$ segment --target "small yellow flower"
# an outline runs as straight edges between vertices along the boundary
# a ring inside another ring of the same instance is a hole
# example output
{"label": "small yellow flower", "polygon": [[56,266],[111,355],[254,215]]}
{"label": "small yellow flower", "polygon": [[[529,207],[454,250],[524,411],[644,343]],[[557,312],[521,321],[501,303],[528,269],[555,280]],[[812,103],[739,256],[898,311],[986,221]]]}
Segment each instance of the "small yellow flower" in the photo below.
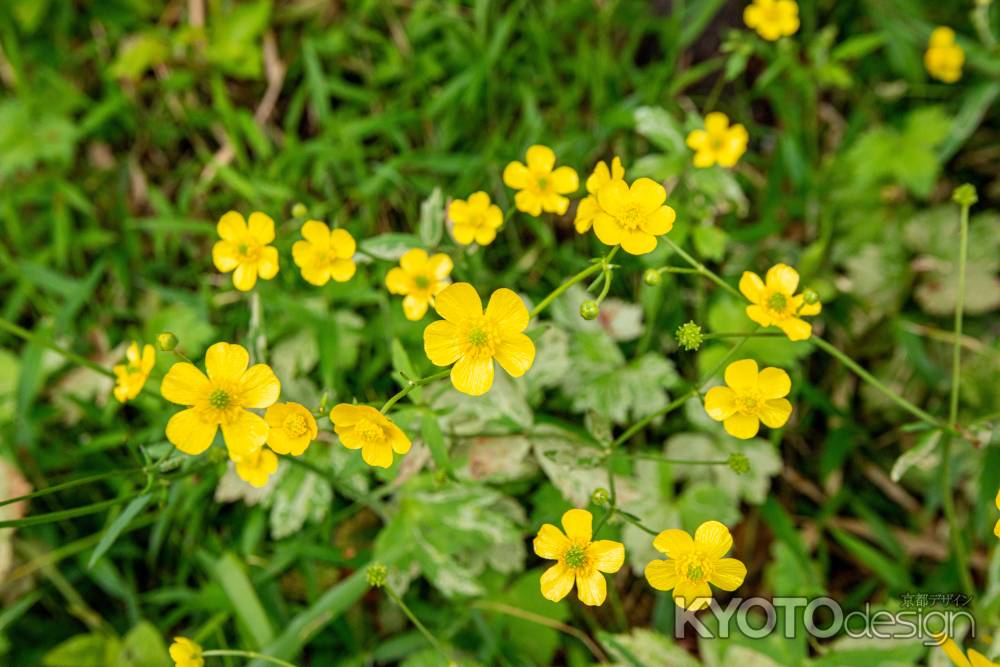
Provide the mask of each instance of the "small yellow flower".
{"label": "small yellow flower", "polygon": [[602,572],[612,574],[618,571],[623,565],[625,553],[623,544],[609,540],[592,541],[592,513],[581,509],[571,509],[562,515],[562,525],[566,534],[553,524],[543,524],[533,542],[534,551],[541,558],[556,560],[556,564],[546,570],[540,580],[541,593],[547,599],[557,603],[569,594],[575,581],[579,600],[588,606],[599,606],[606,600],[607,584]]}
{"label": "small yellow flower", "polygon": [[351,449],[361,449],[362,459],[370,466],[387,468],[393,464],[393,452],[401,455],[407,453],[411,447],[411,441],[391,419],[372,407],[361,405],[342,404],[337,405],[331,410],[330,418],[334,425],[334,429],[344,447]]}
{"label": "small yellow flower", "polygon": [[270,477],[278,470],[278,458],[275,453],[266,447],[262,447],[256,451],[234,460],[236,473],[243,480],[255,488],[263,488],[267,483]]}
{"label": "small yellow flower", "polygon": [[170,417],[166,429],[167,439],[184,453],[195,455],[202,453],[210,446],[220,425],[230,457],[236,460],[259,450],[268,438],[268,422],[247,408],[265,409],[276,401],[280,392],[280,382],[270,367],[265,364],[256,364],[248,369],[249,357],[247,350],[240,345],[221,342],[213,345],[206,352],[207,377],[193,364],[186,362],[175,363],[164,378],[161,387],[161,395],[171,402],[190,407]]}
{"label": "small yellow flower", "polygon": [[240,213],[230,210],[220,218],[216,229],[221,239],[215,243],[212,250],[214,264],[218,270],[224,273],[233,272],[233,284],[238,290],[249,291],[255,286],[258,277],[265,280],[270,280],[278,273],[279,261],[277,249],[269,244],[275,239],[273,219],[261,212],[250,213],[248,224]]}
{"label": "small yellow flower", "polygon": [[448,216],[453,224],[452,234],[456,242],[462,245],[468,245],[476,243],[482,246],[489,245],[495,239],[497,231],[503,222],[503,213],[497,205],[491,203],[489,195],[482,191],[477,191],[469,196],[467,200],[455,199],[448,206]]}
{"label": "small yellow flower", "polygon": [[191,640],[184,637],[175,637],[169,649],[169,654],[173,661],[176,667],[203,667],[205,662],[202,656],[202,648],[196,643]]}
{"label": "small yellow flower", "polygon": [[569,199],[563,195],[575,192],[579,186],[578,174],[571,167],[565,166],[554,169],[556,158],[554,153],[549,147],[542,145],[532,145],[526,152],[526,165],[516,161],[510,162],[503,171],[503,180],[506,185],[519,191],[515,196],[516,209],[537,217],[542,211],[564,215],[569,205]]}
{"label": "small yellow flower", "polygon": [[484,313],[479,295],[469,283],[455,283],[439,293],[434,304],[436,312],[444,319],[432,323],[424,329],[424,349],[430,361],[439,367],[454,364],[451,371],[452,384],[458,391],[475,396],[483,395],[491,388],[494,377],[494,358],[512,377],[520,377],[532,366],[535,355],[535,347],[531,339],[523,333],[529,323],[529,313],[522,300],[511,289],[501,288],[493,293]]}
{"label": "small yellow flower", "polygon": [[625,251],[634,255],[646,254],[654,250],[657,244],[656,237],[666,234],[671,230],[676,217],[675,210],[666,204],[666,191],[662,185],[648,178],[638,178],[630,187],[622,180],[611,180],[598,190],[597,199],[600,210],[596,213],[593,223],[595,234],[602,243],[611,246],[620,244]]}
{"label": "small yellow flower", "polygon": [[[1000,539],[1000,520],[999,518],[995,525],[994,532],[996,537]],[[997,495],[995,501],[996,506],[999,511],[1000,509],[1000,489],[998,489]]]}
{"label": "small yellow flower", "polygon": [[672,590],[675,604],[691,611],[696,611],[707,606],[712,598],[711,584],[725,591],[735,591],[743,582],[747,573],[745,565],[738,559],[724,557],[732,547],[733,541],[728,527],[717,521],[708,521],[699,526],[693,539],[687,532],[679,529],[664,530],[654,539],[653,546],[669,558],[651,561],[645,568],[645,577],[652,587],[662,591]]}
{"label": "small yellow flower", "polygon": [[310,219],[303,224],[301,231],[304,240],[294,242],[292,250],[294,263],[300,267],[303,278],[312,285],[323,286],[332,278],[335,282],[346,282],[354,276],[357,268],[353,259],[356,249],[356,242],[349,232],[339,228],[332,230],[323,222]]}
{"label": "small yellow flower", "polygon": [[451,283],[449,276],[453,266],[451,258],[447,254],[439,253],[429,257],[425,250],[414,248],[404,253],[400,260],[400,266],[392,268],[386,276],[386,285],[391,293],[406,295],[403,300],[404,315],[411,321],[420,320],[425,314],[429,305],[433,304],[435,296]]}
{"label": "small yellow flower", "polygon": [[723,422],[725,430],[735,438],[748,439],[756,435],[762,422],[770,428],[779,428],[787,422],[792,411],[792,405],[785,397],[789,393],[791,386],[790,378],[784,370],[771,367],[765,368],[758,373],[758,364],[750,358],[729,363],[724,375],[726,386],[712,387],[705,396],[704,403],[707,414],[714,420]]}
{"label": "small yellow flower", "polygon": [[136,397],[141,391],[155,363],[155,351],[152,345],[147,344],[143,347],[141,357],[137,341],[132,341],[126,352],[127,364],[118,364],[113,367],[113,371],[116,377],[116,384],[113,390],[113,394],[118,401],[123,403]]}
{"label": "small yellow flower", "polygon": [[799,274],[791,267],[784,264],[777,264],[769,269],[763,281],[757,274],[748,271],[743,273],[738,288],[751,303],[746,309],[747,316],[756,323],[765,327],[774,325],[781,329],[792,341],[807,340],[812,334],[812,325],[801,318],[803,316],[813,316],[821,313],[822,305],[818,300],[814,303],[807,303],[803,294],[795,294],[799,281]]}
{"label": "small yellow flower", "polygon": [[964,50],[955,42],[955,32],[950,28],[941,26],[934,29],[930,37],[927,50],[924,56],[925,67],[932,77],[946,83],[955,83],[961,78],[965,57]]}
{"label": "small yellow flower", "polygon": [[601,209],[597,194],[601,188],[613,181],[624,181],[625,171],[620,158],[615,156],[612,161],[610,169],[605,161],[599,161],[584,184],[589,195],[579,202],[574,223],[576,231],[581,234],[585,233],[592,227],[594,220]]}
{"label": "small yellow flower", "polygon": [[695,151],[693,162],[695,167],[706,168],[718,163],[721,167],[732,168],[745,152],[748,144],[748,134],[746,128],[741,124],[730,125],[729,118],[722,112],[711,112],[705,116],[705,128],[693,130],[688,136],[686,142],[688,147]]}
{"label": "small yellow flower", "polygon": [[956,667],[1000,667],[997,663],[993,662],[977,651],[973,649],[969,649],[967,658],[962,652],[960,647],[950,638],[943,634],[939,634],[934,637],[941,643],[938,644],[942,650],[949,658]]}
{"label": "small yellow flower", "polygon": [[755,30],[764,40],[775,41],[781,37],[795,34],[800,26],[798,5],[792,0],[755,0],[744,9],[744,21],[747,26]]}
{"label": "small yellow flower", "polygon": [[305,407],[299,403],[289,402],[287,403],[276,403],[267,408],[264,418],[269,427],[267,442],[268,446],[276,453],[297,456],[303,454],[318,434],[318,426],[313,414]]}

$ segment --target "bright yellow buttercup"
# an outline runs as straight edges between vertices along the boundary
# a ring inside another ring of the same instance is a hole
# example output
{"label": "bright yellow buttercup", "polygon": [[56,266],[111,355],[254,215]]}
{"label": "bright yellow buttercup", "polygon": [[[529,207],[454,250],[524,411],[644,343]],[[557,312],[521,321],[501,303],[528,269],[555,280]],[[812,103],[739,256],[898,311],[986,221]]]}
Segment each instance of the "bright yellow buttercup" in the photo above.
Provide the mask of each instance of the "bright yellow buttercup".
{"label": "bright yellow buttercup", "polygon": [[624,181],[625,171],[620,158],[616,156],[612,160],[610,168],[606,162],[600,160],[584,184],[589,195],[581,200],[578,205],[574,223],[576,231],[581,234],[585,233],[590,230],[597,215],[602,210],[598,200],[597,195],[601,188],[613,181]]}
{"label": "bright yellow buttercup", "polygon": [[718,164],[723,167],[732,168],[746,151],[749,137],[746,128],[741,124],[730,125],[729,117],[720,112],[712,112],[706,115],[703,129],[693,130],[688,136],[686,142],[689,148],[695,151],[693,161],[694,167],[705,168]]}
{"label": "bright yellow buttercup", "polygon": [[607,593],[607,583],[602,573],[614,574],[623,566],[625,552],[623,544],[609,540],[592,540],[592,513],[581,509],[571,509],[562,515],[562,525],[565,533],[553,524],[543,524],[533,542],[534,551],[539,557],[558,561],[543,573],[540,582],[541,593],[547,599],[557,603],[568,595],[575,582],[579,600],[588,606],[599,606],[605,601]]}
{"label": "bright yellow buttercup", "polygon": [[769,41],[775,41],[784,36],[791,36],[797,32],[800,25],[798,4],[792,0],[755,0],[744,9],[744,21],[746,25],[757,32],[760,37]]}
{"label": "bright yellow buttercup", "polygon": [[265,487],[269,479],[278,469],[278,458],[275,453],[266,447],[261,448],[234,461],[237,475],[252,486],[258,488]]}
{"label": "bright yellow buttercup", "polygon": [[346,282],[354,276],[357,268],[353,259],[356,249],[356,242],[349,232],[339,228],[331,230],[324,222],[314,220],[304,222],[301,232],[304,240],[296,241],[292,246],[293,260],[300,268],[303,278],[308,282],[317,286],[324,286],[331,278],[337,282]]}
{"label": "bright yellow buttercup", "polygon": [[175,667],[202,667],[205,663],[202,653],[202,649],[198,644],[187,638],[183,637],[175,637],[169,648],[169,654],[174,663]]}
{"label": "bright yellow buttercup", "polygon": [[215,243],[212,250],[214,264],[218,270],[224,273],[233,272],[233,284],[240,291],[250,291],[254,286],[258,278],[265,280],[271,279],[277,274],[279,267],[279,259],[277,249],[269,244],[275,239],[273,219],[261,212],[251,213],[248,223],[237,211],[229,211],[220,218],[216,229],[221,239]]}
{"label": "bright yellow buttercup", "polygon": [[961,78],[965,57],[964,51],[955,41],[955,32],[950,28],[942,26],[935,28],[930,37],[927,49],[924,56],[925,67],[932,77],[946,83],[955,83]]}
{"label": "bright yellow buttercup", "polygon": [[573,193],[579,188],[579,179],[576,171],[566,165],[555,169],[556,156],[549,147],[542,145],[533,145],[526,152],[526,165],[516,161],[509,162],[503,173],[503,180],[506,185],[519,191],[515,196],[515,204],[518,210],[537,217],[544,211],[561,215],[568,209],[569,200],[565,195]]}
{"label": "bright yellow buttercup", "polygon": [[739,285],[740,291],[752,304],[746,308],[746,315],[756,323],[765,327],[774,325],[778,327],[793,341],[807,340],[812,334],[812,325],[804,320],[801,316],[813,316],[821,313],[822,307],[818,299],[808,304],[804,294],[794,294],[799,284],[799,274],[791,267],[784,264],[777,264],[769,269],[763,281],[755,272],[743,272]]}
{"label": "bright yellow buttercup", "polygon": [[280,393],[280,382],[270,367],[265,364],[256,364],[248,369],[249,357],[247,350],[240,345],[221,342],[213,345],[207,350],[205,361],[208,377],[190,362],[175,363],[164,378],[161,387],[162,396],[171,402],[190,407],[170,417],[166,429],[167,439],[184,453],[195,455],[202,453],[210,446],[220,425],[230,457],[237,460],[260,449],[268,438],[268,425],[262,417],[247,409],[265,409],[276,401]]}
{"label": "bright yellow buttercup", "polygon": [[469,196],[467,200],[455,199],[448,206],[448,216],[452,223],[452,235],[456,242],[462,245],[468,245],[476,243],[482,246],[491,244],[503,222],[503,214],[500,208],[491,202],[489,195],[482,191],[478,191]]}
{"label": "bright yellow buttercup", "polygon": [[303,454],[318,434],[318,428],[316,420],[311,412],[304,406],[298,403],[290,402],[286,403],[276,403],[267,408],[264,418],[269,427],[267,443],[275,453],[296,456]]}
{"label": "bright yellow buttercup", "polygon": [[648,178],[638,178],[630,187],[622,180],[611,180],[598,190],[597,199],[600,209],[594,216],[593,224],[595,233],[601,242],[610,246],[621,244],[622,249],[633,255],[641,255],[653,251],[657,244],[657,237],[666,234],[671,230],[676,217],[675,210],[666,204],[666,191],[662,185]]}
{"label": "bright yellow buttercup", "polygon": [[969,649],[967,658],[962,652],[961,648],[950,638],[942,634],[935,637],[941,642],[939,645],[942,650],[956,667],[1000,667],[998,664],[992,661],[974,649]]}
{"label": "bright yellow buttercup", "polygon": [[469,283],[454,283],[438,294],[434,306],[437,313],[444,319],[432,323],[424,329],[424,349],[431,362],[439,366],[453,365],[451,372],[451,382],[456,389],[469,395],[478,396],[487,392],[492,385],[494,377],[494,358],[511,376],[520,377],[532,366],[535,355],[535,346],[529,337],[523,333],[529,323],[529,313],[522,300],[511,290],[502,287],[493,293],[485,311],[478,293]]}
{"label": "bright yellow buttercup", "polygon": [[414,248],[404,253],[400,260],[400,266],[392,268],[386,276],[386,285],[391,293],[405,295],[403,302],[403,310],[407,319],[414,321],[421,319],[436,296],[451,282],[449,276],[453,267],[453,262],[447,254],[439,253],[429,257],[424,249]]}
{"label": "bright yellow buttercup", "polygon": [[344,447],[351,449],[361,449],[362,459],[370,466],[387,468],[393,464],[393,452],[401,455],[407,453],[411,447],[411,442],[402,430],[389,418],[370,406],[345,404],[337,404],[331,411],[330,418],[334,425],[334,429]]}
{"label": "bright yellow buttercup", "polygon": [[738,559],[724,557],[732,547],[733,541],[728,527],[717,521],[708,521],[699,526],[693,539],[687,532],[679,529],[672,529],[661,532],[653,541],[653,546],[669,558],[651,561],[645,568],[645,577],[652,587],[662,591],[673,591],[673,597],[676,604],[691,611],[696,611],[707,606],[711,600],[712,592],[709,584],[726,591],[736,590],[743,582],[747,573],[746,566]]}
{"label": "bright yellow buttercup", "polygon": [[714,387],[705,394],[704,404],[707,414],[716,421],[722,421],[725,429],[730,435],[742,439],[752,438],[758,433],[761,421],[770,428],[779,428],[787,422],[792,411],[792,405],[786,398],[792,386],[788,373],[781,369],[769,367],[758,372],[758,364],[749,358],[730,363],[724,374],[726,385]]}
{"label": "bright yellow buttercup", "polygon": [[113,371],[116,377],[116,382],[113,392],[116,399],[122,403],[136,398],[141,391],[155,363],[155,351],[152,345],[147,344],[143,346],[141,356],[138,343],[133,340],[126,352],[127,364],[118,364],[113,367]]}

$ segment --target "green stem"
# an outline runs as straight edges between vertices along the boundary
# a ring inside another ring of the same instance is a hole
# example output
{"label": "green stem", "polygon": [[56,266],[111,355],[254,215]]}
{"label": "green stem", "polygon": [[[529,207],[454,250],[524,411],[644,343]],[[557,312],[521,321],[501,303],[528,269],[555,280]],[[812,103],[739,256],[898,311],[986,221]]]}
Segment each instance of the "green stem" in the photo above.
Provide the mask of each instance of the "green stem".
{"label": "green stem", "polygon": [[432,375],[414,380],[409,380],[407,385],[385,402],[380,411],[382,414],[386,414],[390,408],[416,388],[446,377],[450,374],[451,370],[450,368]]}
{"label": "green stem", "polygon": [[669,413],[681,406],[689,399],[699,394],[698,389],[691,389],[679,397],[660,410],[644,417],[635,423],[623,432],[612,444],[613,449],[626,442],[636,433],[641,430],[652,421]]}
{"label": "green stem", "polygon": [[391,587],[385,585],[384,589],[387,595],[395,602],[414,625],[424,636],[432,646],[436,650],[447,660],[450,662],[452,658],[449,653],[440,642],[423,624],[410,609],[402,599]]}
{"label": "green stem", "polygon": [[784,337],[787,335],[782,332],[758,332],[727,332],[703,334],[703,340],[709,340],[723,338],[733,338],[774,337]]}
{"label": "green stem", "polygon": [[115,476],[129,474],[137,472],[142,472],[143,468],[134,468],[123,471],[119,470],[113,471],[109,471],[73,480],[47,487],[25,495],[0,500],[0,507],[19,502],[45,496],[53,493],[103,480]]}
{"label": "green stem", "polygon": [[726,282],[720,277],[695,259],[668,237],[660,237],[699,273],[712,281],[738,298],[743,298],[740,292]]}
{"label": "green stem", "polygon": [[598,272],[604,272],[608,270],[608,264],[618,251],[619,246],[615,246],[609,252],[601,261],[596,261],[590,266],[571,277],[554,290],[535,306],[529,316],[532,319],[536,317],[557,298],[573,285]]}
{"label": "green stem", "polygon": [[66,349],[58,345],[50,339],[40,334],[25,329],[0,317],[0,329],[4,330],[28,341],[38,343],[60,354],[68,360],[113,379],[116,377],[113,371],[100,365],[93,361]]}
{"label": "green stem", "polygon": [[251,659],[260,660],[284,667],[297,667],[292,663],[288,662],[275,657],[251,651],[235,650],[210,650],[202,652],[202,656],[209,657],[239,657]]}
{"label": "green stem", "polygon": [[259,292],[256,288],[249,294],[250,312],[250,316],[247,335],[248,339],[249,349],[254,353],[254,363],[265,363],[267,342],[263,329],[263,316],[261,300]]}
{"label": "green stem", "polygon": [[693,268],[666,266],[656,270],[661,274],[665,273],[678,274],[700,274],[700,270]]}
{"label": "green stem", "polygon": [[729,460],[704,460],[682,459],[675,459],[653,454],[633,453],[623,452],[617,455],[628,458],[645,460],[649,460],[679,465],[729,465]]}

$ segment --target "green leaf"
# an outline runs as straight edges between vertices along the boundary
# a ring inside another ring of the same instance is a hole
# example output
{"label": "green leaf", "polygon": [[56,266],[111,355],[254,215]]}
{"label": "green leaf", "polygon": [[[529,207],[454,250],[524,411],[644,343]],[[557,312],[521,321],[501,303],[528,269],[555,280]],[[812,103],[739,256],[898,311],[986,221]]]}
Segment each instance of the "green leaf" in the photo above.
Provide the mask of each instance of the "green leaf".
{"label": "green leaf", "polygon": [[684,134],[680,125],[669,112],[661,107],[641,107],[635,110],[636,131],[647,138],[655,145],[669,154],[687,153]]}
{"label": "green leaf", "polygon": [[712,226],[697,226],[693,231],[693,241],[695,249],[702,258],[714,261],[719,261],[724,257],[728,236],[723,230]]}
{"label": "green leaf", "polygon": [[386,233],[360,240],[359,246],[362,250],[380,260],[397,262],[403,254],[410,249],[422,246],[419,238],[411,234],[397,233]]}
{"label": "green leaf", "polygon": [[431,452],[432,457],[437,468],[444,471],[452,472],[452,465],[437,416],[431,412],[425,411],[422,418],[421,425],[421,433],[424,440]]}
{"label": "green leaf", "polygon": [[[329,511],[333,493],[330,482],[319,475],[300,465],[282,464],[279,472],[280,476],[274,483],[273,489],[267,498],[266,503],[270,508],[269,521],[271,539],[278,540],[283,539],[300,531],[307,521],[319,524]],[[336,449],[344,449],[337,443]]]}
{"label": "green leaf", "polygon": [[916,466],[927,472],[937,467],[940,456],[938,449],[941,437],[941,431],[933,430],[922,434],[919,438],[916,445],[905,452],[896,460],[891,469],[890,476],[893,482],[898,482],[909,469]]}
{"label": "green leaf", "polygon": [[168,654],[168,650],[163,636],[157,628],[148,621],[142,621],[134,626],[124,638],[116,667],[173,667],[173,662]]}
{"label": "green leaf", "polygon": [[660,667],[668,665],[672,667],[699,667],[701,663],[682,648],[663,635],[647,629],[638,628],[633,630],[628,634],[619,634],[615,635],[604,633],[598,635],[601,643],[607,650],[615,666],[642,667]]}
{"label": "green leaf", "polygon": [[445,214],[444,198],[440,187],[435,187],[430,196],[422,202],[420,209],[420,216],[418,230],[420,239],[424,246],[431,248],[435,248],[443,237]]}
{"label": "green leaf", "polygon": [[74,636],[60,644],[45,654],[42,664],[46,667],[105,667],[113,662],[119,651],[120,641],[116,638],[96,633]]}
{"label": "green leaf", "polygon": [[137,497],[130,502],[121,513],[104,532],[87,563],[87,568],[91,569],[110,548],[131,522],[146,506],[152,498],[152,494],[147,493]]}
{"label": "green leaf", "polygon": [[245,570],[242,562],[232,552],[227,552],[213,563],[212,570],[215,578],[222,587],[230,601],[232,611],[238,620],[243,632],[244,640],[253,651],[270,643],[274,638],[274,632],[269,619]]}

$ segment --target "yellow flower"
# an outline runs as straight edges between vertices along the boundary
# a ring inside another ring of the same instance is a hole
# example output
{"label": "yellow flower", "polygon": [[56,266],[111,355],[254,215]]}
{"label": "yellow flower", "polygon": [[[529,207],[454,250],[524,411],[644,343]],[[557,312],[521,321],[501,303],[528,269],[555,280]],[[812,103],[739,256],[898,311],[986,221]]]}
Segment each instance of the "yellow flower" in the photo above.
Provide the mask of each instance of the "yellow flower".
{"label": "yellow flower", "polygon": [[601,242],[610,246],[621,245],[626,252],[635,255],[646,254],[655,249],[657,244],[656,237],[667,233],[671,230],[676,217],[675,210],[666,204],[666,191],[662,185],[648,178],[638,178],[630,187],[622,180],[612,180],[599,189],[597,199],[600,209],[595,215],[593,223],[595,233]]}
{"label": "yellow flower", "polygon": [[302,225],[301,233],[304,239],[294,242],[292,249],[294,263],[300,267],[303,278],[312,285],[323,286],[332,278],[335,282],[346,282],[354,276],[357,268],[353,259],[356,249],[356,242],[349,232],[339,228],[332,230],[323,222],[315,220],[309,220]]}
{"label": "yellow flower", "polygon": [[721,167],[732,168],[745,152],[748,144],[748,134],[746,128],[741,124],[730,125],[729,117],[720,112],[711,112],[705,116],[705,128],[693,130],[688,136],[686,142],[688,147],[695,151],[693,162],[695,167],[706,168],[718,163]]}
{"label": "yellow flower", "polygon": [[264,447],[234,460],[236,473],[243,480],[255,488],[262,488],[266,485],[270,477],[278,470],[278,457],[268,447]]}
{"label": "yellow flower", "polygon": [[932,77],[946,83],[954,83],[961,78],[965,57],[964,52],[960,46],[956,43],[954,31],[950,28],[941,26],[934,29],[930,37],[927,50],[924,56],[925,67]]}
{"label": "yellow flower", "polygon": [[743,582],[747,573],[745,565],[738,559],[724,557],[732,547],[733,541],[728,527],[717,521],[707,521],[699,526],[693,539],[687,532],[679,529],[664,530],[654,540],[652,545],[669,559],[652,561],[645,567],[645,577],[652,587],[662,591],[673,590],[673,597],[676,604],[691,611],[696,611],[709,605],[712,594],[709,584],[726,591],[736,590]]}
{"label": "yellow flower", "polygon": [[744,21],[747,26],[755,30],[763,38],[773,42],[783,36],[793,35],[800,28],[798,5],[792,0],[754,0],[744,11]]}
{"label": "yellow flower", "polygon": [[454,364],[451,371],[452,384],[457,390],[476,397],[487,392],[492,385],[494,376],[494,358],[512,377],[520,377],[532,366],[535,355],[535,346],[529,337],[523,333],[529,323],[529,313],[521,299],[510,289],[502,288],[493,292],[484,314],[480,296],[469,283],[455,283],[439,293],[434,304],[435,310],[444,319],[432,323],[424,329],[424,349],[431,362],[439,366]]}
{"label": "yellow flower", "polygon": [[286,403],[276,403],[267,408],[264,418],[269,427],[267,442],[268,446],[276,453],[297,456],[303,454],[318,434],[317,422],[311,412],[301,404],[292,402]]}
{"label": "yellow flower", "polygon": [[453,266],[452,259],[442,252],[429,257],[425,250],[415,248],[404,253],[400,260],[400,266],[390,270],[386,277],[386,285],[391,293],[406,295],[403,301],[404,315],[410,320],[415,321],[421,319],[436,296],[451,282],[449,276]]}
{"label": "yellow flower", "polygon": [[[997,538],[1000,538],[1000,520],[999,518],[995,525],[994,531]],[[996,506],[999,511],[1000,509],[1000,489],[998,489],[997,495],[995,501]]]}
{"label": "yellow flower", "polygon": [[950,638],[943,634],[939,634],[934,637],[941,643],[938,644],[956,667],[1000,667],[997,663],[993,662],[977,651],[973,649],[969,649],[967,658],[962,652],[960,647]]}
{"label": "yellow flower", "polygon": [[452,234],[457,243],[468,246],[474,242],[482,246],[489,245],[495,239],[498,228],[503,224],[503,213],[497,205],[491,203],[489,195],[482,191],[478,191],[469,196],[467,200],[455,199],[448,206],[448,217],[453,223]]}
{"label": "yellow flower", "polygon": [[155,351],[152,345],[145,344],[140,355],[138,343],[133,340],[126,352],[127,364],[118,364],[113,367],[113,371],[116,377],[116,384],[113,390],[113,394],[118,401],[123,403],[136,397],[141,391],[155,363]]}
{"label": "yellow flower", "polygon": [[167,439],[183,452],[193,455],[200,454],[210,446],[220,425],[230,457],[235,460],[259,450],[268,438],[268,426],[264,419],[246,408],[266,408],[276,401],[280,392],[280,382],[270,367],[265,364],[256,364],[248,369],[249,357],[247,350],[240,345],[221,342],[213,345],[206,351],[207,376],[191,363],[183,362],[175,363],[164,378],[161,387],[163,397],[174,403],[191,407],[171,416],[166,428]]}
{"label": "yellow flower", "polygon": [[540,580],[541,593],[547,599],[557,603],[569,594],[575,581],[579,600],[589,606],[603,605],[607,592],[607,583],[602,573],[615,573],[623,566],[625,552],[623,544],[609,540],[592,541],[592,513],[581,509],[571,509],[562,515],[562,525],[566,534],[553,524],[543,524],[533,542],[534,551],[541,558],[556,560],[556,564],[546,570]]}
{"label": "yellow flower", "polygon": [[746,315],[756,323],[765,327],[773,325],[778,327],[793,341],[807,340],[812,334],[812,325],[800,318],[803,316],[813,316],[821,313],[822,305],[817,301],[811,304],[805,302],[804,294],[794,295],[799,283],[799,274],[792,268],[784,264],[778,264],[768,269],[764,281],[754,272],[744,272],[739,283],[739,289],[752,305],[746,307]]}
{"label": "yellow flower", "polygon": [[578,205],[574,222],[576,231],[581,234],[585,233],[592,227],[594,219],[601,210],[597,197],[597,194],[602,187],[613,181],[624,181],[625,171],[620,159],[617,155],[612,161],[610,169],[605,161],[599,161],[585,183],[586,190],[589,194]]}
{"label": "yellow flower", "polygon": [[202,654],[202,648],[196,643],[191,640],[184,637],[175,637],[173,642],[169,648],[169,654],[174,662],[175,667],[203,667],[204,661]]}
{"label": "yellow flower", "polygon": [[765,368],[758,373],[758,364],[749,358],[731,363],[726,369],[724,376],[727,387],[719,386],[711,388],[705,396],[704,405],[707,413],[712,419],[723,422],[725,430],[735,438],[748,439],[756,435],[762,422],[770,428],[779,428],[787,422],[792,411],[792,405],[785,397],[789,393],[791,386],[790,378],[784,370],[771,367]]}
{"label": "yellow flower", "polygon": [[349,449],[361,449],[362,458],[369,466],[387,468],[393,464],[393,452],[401,455],[407,453],[411,447],[411,441],[390,418],[369,406],[344,404],[337,404],[331,411],[330,418],[334,425],[334,429],[342,444]]}
{"label": "yellow flower", "polygon": [[249,225],[237,211],[229,211],[220,218],[216,229],[221,239],[213,245],[213,260],[217,269],[224,273],[233,272],[233,285],[241,291],[250,291],[254,286],[258,277],[265,280],[271,279],[277,274],[279,267],[278,249],[269,245],[275,238],[273,219],[261,212],[250,213]]}
{"label": "yellow flower", "polygon": [[569,199],[563,195],[575,192],[579,186],[578,174],[572,168],[565,166],[554,169],[556,158],[554,153],[549,147],[542,145],[532,145],[526,152],[526,165],[516,161],[510,162],[503,171],[503,180],[506,185],[519,191],[515,196],[516,209],[537,217],[543,211],[560,214],[565,213],[569,205]]}

